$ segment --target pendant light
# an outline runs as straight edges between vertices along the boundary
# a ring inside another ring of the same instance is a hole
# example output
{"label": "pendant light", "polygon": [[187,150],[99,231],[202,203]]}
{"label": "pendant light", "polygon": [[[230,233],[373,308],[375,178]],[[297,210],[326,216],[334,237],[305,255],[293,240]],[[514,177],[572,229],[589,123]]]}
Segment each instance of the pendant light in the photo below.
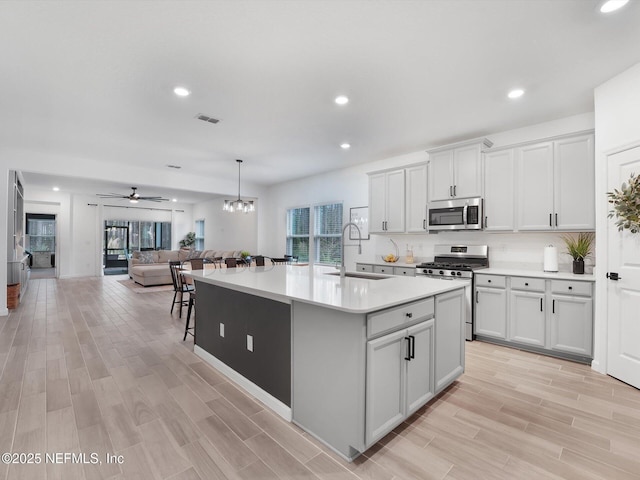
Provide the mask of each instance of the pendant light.
{"label": "pendant light", "polygon": [[243,201],[240,196],[240,171],[241,163],[244,161],[240,159],[236,159],[236,162],[238,162],[238,196],[237,200],[224,200],[223,210],[231,213],[236,212],[242,212],[247,213],[255,211],[254,201]]}

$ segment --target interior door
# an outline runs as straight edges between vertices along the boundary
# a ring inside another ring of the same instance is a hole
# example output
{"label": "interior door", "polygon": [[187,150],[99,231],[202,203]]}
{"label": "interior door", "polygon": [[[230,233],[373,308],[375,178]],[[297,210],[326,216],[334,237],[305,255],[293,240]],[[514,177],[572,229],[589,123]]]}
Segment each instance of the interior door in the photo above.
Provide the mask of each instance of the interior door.
{"label": "interior door", "polygon": [[[640,233],[633,234],[628,231],[619,232],[612,218],[608,227],[608,274],[617,273],[618,280],[609,279],[607,288],[608,304],[608,350],[607,373],[640,389],[640,322],[637,315],[640,310]],[[627,181],[632,173],[640,174],[640,146],[608,156],[608,191],[619,189],[622,183]]]}

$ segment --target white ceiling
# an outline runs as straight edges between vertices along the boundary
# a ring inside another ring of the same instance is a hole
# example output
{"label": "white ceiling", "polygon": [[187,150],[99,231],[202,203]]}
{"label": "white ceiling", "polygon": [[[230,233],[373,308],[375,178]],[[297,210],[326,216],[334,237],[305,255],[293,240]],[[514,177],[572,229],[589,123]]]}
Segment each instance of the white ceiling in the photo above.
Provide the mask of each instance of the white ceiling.
{"label": "white ceiling", "polygon": [[[0,143],[5,147],[28,150],[43,157],[52,154],[128,166],[135,165],[162,170],[169,164],[181,165],[183,173],[237,179],[236,158],[243,158],[242,179],[266,185],[465,139],[592,111],[594,87],[640,61],[640,5],[634,0],[618,13],[605,16],[597,12],[597,0],[350,0],[277,1],[273,0],[183,1],[4,1],[0,2]],[[507,100],[506,91],[518,85],[528,92],[519,101]],[[184,85],[194,93],[188,98],[178,98],[171,92],[175,85]],[[199,112],[221,119],[217,126],[194,119]],[[351,103],[341,107],[332,102],[337,94],[348,94]],[[351,151],[340,150],[339,143],[352,143]],[[119,186],[125,194],[132,185],[126,182]]]}

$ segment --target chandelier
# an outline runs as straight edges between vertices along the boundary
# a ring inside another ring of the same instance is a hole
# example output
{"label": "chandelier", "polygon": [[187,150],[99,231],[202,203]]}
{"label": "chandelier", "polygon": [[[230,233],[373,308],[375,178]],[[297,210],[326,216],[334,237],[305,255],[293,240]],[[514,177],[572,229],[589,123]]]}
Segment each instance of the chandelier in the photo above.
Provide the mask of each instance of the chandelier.
{"label": "chandelier", "polygon": [[240,170],[241,164],[244,160],[238,159],[235,161],[238,162],[238,196],[237,200],[224,200],[223,210],[229,212],[242,212],[247,213],[255,211],[254,201],[243,201],[240,196]]}

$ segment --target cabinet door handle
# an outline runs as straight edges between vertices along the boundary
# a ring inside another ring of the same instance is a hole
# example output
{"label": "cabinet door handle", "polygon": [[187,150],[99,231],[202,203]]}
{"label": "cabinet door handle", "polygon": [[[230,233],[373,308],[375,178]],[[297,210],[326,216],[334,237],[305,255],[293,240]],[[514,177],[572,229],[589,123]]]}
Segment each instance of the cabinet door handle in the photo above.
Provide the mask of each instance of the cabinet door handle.
{"label": "cabinet door handle", "polygon": [[476,303],[479,303],[479,291],[476,291]]}
{"label": "cabinet door handle", "polygon": [[558,224],[558,215],[559,214],[555,213],[555,225],[557,228]]}
{"label": "cabinet door handle", "polygon": [[525,286],[529,286],[529,284],[527,283],[525,283]]}
{"label": "cabinet door handle", "polygon": [[555,313],[555,298],[552,302],[552,313]]}
{"label": "cabinet door handle", "polygon": [[552,215],[550,212],[549,217],[549,225],[550,227],[554,226],[552,224]]}
{"label": "cabinet door handle", "polygon": [[456,187],[458,186],[454,185],[453,188],[453,195],[455,198],[456,194]]}
{"label": "cabinet door handle", "polygon": [[411,335],[408,337],[412,340],[410,341],[411,347],[411,349],[410,358],[413,359],[415,358],[415,336]]}
{"label": "cabinet door handle", "polygon": [[412,360],[411,359],[411,338],[409,337],[404,337],[407,342],[407,353],[404,359],[408,361]]}
{"label": "cabinet door handle", "polygon": [[453,189],[451,185],[450,186],[450,197],[453,197]]}
{"label": "cabinet door handle", "polygon": [[488,279],[487,282],[490,283],[493,281],[490,279]]}
{"label": "cabinet door handle", "polygon": [[485,225],[483,226],[487,227],[488,225],[488,218],[489,217],[485,216]]}
{"label": "cabinet door handle", "polygon": [[426,219],[423,219],[423,229],[426,230]]}
{"label": "cabinet door handle", "polygon": [[406,317],[411,318],[412,318],[412,314],[413,313],[409,312],[407,314],[406,312]]}
{"label": "cabinet door handle", "polygon": [[569,290],[573,290],[571,289],[574,287],[570,286],[568,288]]}
{"label": "cabinet door handle", "polygon": [[543,309],[543,298],[540,298],[540,310],[542,313]]}

